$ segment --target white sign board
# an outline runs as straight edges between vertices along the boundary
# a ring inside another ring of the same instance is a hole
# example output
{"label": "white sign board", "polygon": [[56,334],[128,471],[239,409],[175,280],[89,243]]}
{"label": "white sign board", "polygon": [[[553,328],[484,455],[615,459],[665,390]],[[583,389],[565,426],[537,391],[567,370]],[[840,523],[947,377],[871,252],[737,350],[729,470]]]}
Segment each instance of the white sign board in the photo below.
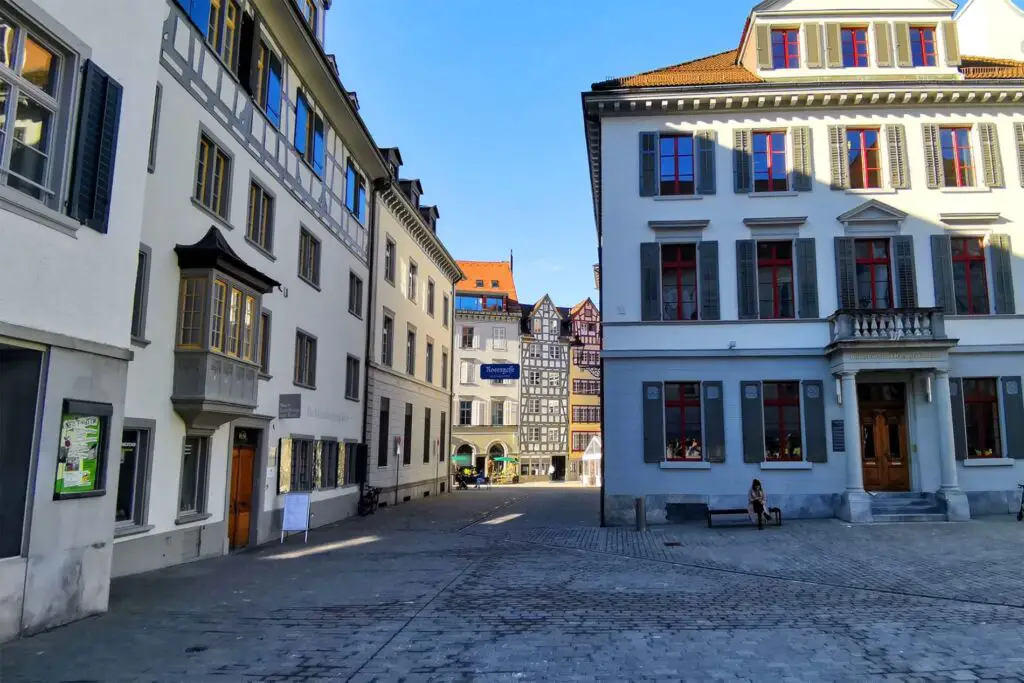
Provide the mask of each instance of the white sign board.
{"label": "white sign board", "polygon": [[304,543],[308,537],[308,533],[310,517],[310,493],[287,493],[285,499],[281,536],[281,542],[283,542],[286,532],[304,532]]}

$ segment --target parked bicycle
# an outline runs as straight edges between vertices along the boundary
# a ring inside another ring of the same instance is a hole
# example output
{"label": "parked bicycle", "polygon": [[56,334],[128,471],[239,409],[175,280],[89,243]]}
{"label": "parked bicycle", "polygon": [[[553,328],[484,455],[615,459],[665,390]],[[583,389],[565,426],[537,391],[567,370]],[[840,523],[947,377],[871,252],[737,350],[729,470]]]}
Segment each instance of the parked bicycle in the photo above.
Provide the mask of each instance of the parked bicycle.
{"label": "parked bicycle", "polygon": [[360,516],[366,516],[374,513],[378,506],[379,501],[380,489],[376,487],[369,486],[365,486],[362,491],[357,507],[357,511]]}

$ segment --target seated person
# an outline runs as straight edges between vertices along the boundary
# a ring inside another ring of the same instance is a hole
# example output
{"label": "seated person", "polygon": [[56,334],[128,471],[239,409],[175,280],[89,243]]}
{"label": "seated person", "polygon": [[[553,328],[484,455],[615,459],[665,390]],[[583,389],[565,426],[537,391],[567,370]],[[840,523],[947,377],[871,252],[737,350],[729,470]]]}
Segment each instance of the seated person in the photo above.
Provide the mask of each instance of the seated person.
{"label": "seated person", "polygon": [[763,529],[763,523],[769,519],[766,494],[759,479],[754,479],[748,494],[748,512],[750,513],[752,521],[755,521],[759,529]]}

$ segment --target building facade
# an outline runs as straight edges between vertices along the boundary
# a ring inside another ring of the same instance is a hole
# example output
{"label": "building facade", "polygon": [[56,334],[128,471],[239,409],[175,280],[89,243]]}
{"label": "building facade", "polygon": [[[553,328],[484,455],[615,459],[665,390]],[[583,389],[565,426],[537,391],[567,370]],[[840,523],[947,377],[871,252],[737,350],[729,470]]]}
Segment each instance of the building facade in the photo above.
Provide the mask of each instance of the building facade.
{"label": "building facade", "polygon": [[952,1],[900,0],[875,13],[854,1],[771,0],[753,8],[737,49],[645,74],[597,83],[583,97],[600,252],[604,374],[604,522],[614,525],[632,521],[634,496],[645,496],[648,518],[655,523],[686,512],[686,506],[744,507],[752,478],[762,479],[771,503],[790,517],[838,517],[855,522],[885,519],[908,503],[951,520],[1007,511],[1016,504],[1015,485],[1024,472],[1021,321],[1016,304],[1024,294],[1020,225],[1024,218],[1024,64],[962,54]]}
{"label": "building facade", "polygon": [[569,464],[566,480],[578,480],[583,472],[583,457],[594,438],[600,439],[601,406],[600,375],[600,312],[591,299],[587,298],[572,308],[570,314],[572,338],[577,344],[570,348],[571,360],[569,368]]}
{"label": "building facade", "polygon": [[495,364],[518,364],[520,355],[520,307],[517,301],[512,260],[504,262],[458,261],[465,278],[455,286],[455,310],[454,369],[455,395],[453,407],[452,450],[455,465],[472,467],[503,479],[512,474],[513,460],[494,460],[498,458],[520,458],[519,424],[521,379],[484,380],[481,376],[481,366]]}
{"label": "building facade", "polygon": [[420,204],[423,188],[419,180],[398,180],[402,161],[397,149],[384,150],[393,174],[379,190],[375,266],[376,277],[372,278],[374,312],[367,396],[366,442],[369,452],[368,483],[381,489],[380,502],[387,505],[446,492],[448,488],[448,449],[451,442],[454,285],[463,275],[437,236],[438,209]]}
{"label": "building facade", "polygon": [[568,309],[556,307],[548,295],[544,295],[535,305],[522,307],[521,402],[520,439],[522,455],[520,461],[520,478],[524,481],[552,479],[557,481],[565,479],[568,471],[568,387],[571,329]]}
{"label": "building facade", "polygon": [[[991,58],[1019,61],[1024,59],[1024,9],[1012,0],[966,0],[961,3],[956,17],[960,38],[960,47],[964,54],[973,55],[985,55]],[[1014,68],[1012,64],[1004,65],[1010,69]]]}

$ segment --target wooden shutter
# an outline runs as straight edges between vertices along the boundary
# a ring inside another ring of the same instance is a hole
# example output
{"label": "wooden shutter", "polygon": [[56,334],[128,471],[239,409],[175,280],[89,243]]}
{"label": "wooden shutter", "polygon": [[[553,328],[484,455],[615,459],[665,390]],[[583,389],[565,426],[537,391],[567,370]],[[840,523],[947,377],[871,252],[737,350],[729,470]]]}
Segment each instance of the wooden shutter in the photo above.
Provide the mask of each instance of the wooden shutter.
{"label": "wooden shutter", "polygon": [[663,387],[662,382],[643,382],[643,447],[644,463],[659,463],[663,461],[665,456],[665,441],[664,418]]}
{"label": "wooden shutter", "polygon": [[291,491],[291,486],[293,459],[293,443],[291,439],[285,439],[283,438],[279,440],[278,451],[278,494],[287,493]]}
{"label": "wooden shutter", "polygon": [[886,124],[886,131],[891,185],[892,189],[911,189],[907,155],[905,126],[901,124]]}
{"label": "wooden shutter", "polygon": [[736,129],[734,133],[734,152],[733,156],[734,174],[734,192],[741,194],[748,194],[753,191],[751,151],[752,147],[752,132],[747,129]]}
{"label": "wooden shutter", "polygon": [[1005,188],[1005,180],[997,129],[995,123],[979,123],[978,127],[980,135],[982,160],[985,185],[992,188]]}
{"label": "wooden shutter", "polygon": [[738,316],[741,320],[758,318],[758,282],[756,260],[756,240],[736,240],[737,293],[738,297]]}
{"label": "wooden shutter", "polygon": [[656,132],[641,132],[640,137],[640,196],[646,197],[659,195],[658,176],[658,163],[659,143],[660,135]]}
{"label": "wooden shutter", "polygon": [[763,406],[761,396],[761,381],[742,381],[741,386],[741,408],[744,462],[749,463],[759,463],[764,461],[765,457],[764,430],[763,425]]}
{"label": "wooden shutter", "polygon": [[908,67],[912,66],[911,48],[910,41],[910,23],[902,22],[895,23],[896,51],[897,66],[902,67]]}
{"label": "wooden shutter", "polygon": [[825,66],[822,59],[822,33],[820,24],[816,23],[809,23],[804,25],[805,31],[807,63],[808,68],[821,68]]}
{"label": "wooden shutter", "polygon": [[1024,187],[1024,123],[1014,123],[1015,133],[1015,137],[1017,153],[1019,178],[1022,187]]}
{"label": "wooden shutter", "polygon": [[704,436],[704,450],[708,462],[715,463],[724,463],[726,458],[723,389],[723,383],[719,381],[703,382],[702,389],[703,393],[702,400]]}
{"label": "wooden shutter", "polygon": [[838,23],[828,23],[825,25],[826,33],[826,52],[827,66],[830,68],[838,68],[843,66],[841,42],[841,25]]}
{"label": "wooden shutter", "polygon": [[962,380],[958,378],[949,378],[949,387],[953,426],[954,452],[956,460],[965,460],[967,455],[966,434],[965,405],[962,393]]}
{"label": "wooden shutter", "polygon": [[256,28],[256,19],[250,13],[243,13],[239,29],[239,40],[238,61],[236,74],[244,90],[252,97],[259,89],[258,74],[259,47],[260,42]]}
{"label": "wooden shutter", "polygon": [[758,24],[755,30],[757,44],[756,50],[759,69],[768,69],[772,68],[771,30],[769,25],[764,24]]}
{"label": "wooden shutter", "polygon": [[1021,391],[1021,376],[1006,376],[1000,378],[1002,391],[1007,450],[1007,457],[1018,459],[1024,459],[1024,398]]}
{"label": "wooden shutter", "polygon": [[516,424],[516,406],[514,401],[508,400],[503,403],[503,420],[505,426],[511,426]]}
{"label": "wooden shutter", "polygon": [[812,190],[813,170],[812,147],[812,136],[810,127],[801,126],[792,128],[791,133],[793,145],[794,172],[793,187],[796,192],[807,192]]}
{"label": "wooden shutter", "polygon": [[946,315],[956,315],[955,291],[952,267],[951,252],[951,239],[949,235],[931,235],[933,278],[935,291],[936,307],[942,308]]}
{"label": "wooden shutter", "polygon": [[847,237],[835,237],[835,251],[837,282],[837,300],[839,309],[857,309],[857,298],[855,272],[855,256],[854,239]]}
{"label": "wooden shutter", "polygon": [[68,214],[82,224],[101,233],[107,233],[113,183],[122,95],[122,86],[91,61],[85,62],[78,124],[71,178],[71,188],[68,203]]}
{"label": "wooden shutter", "polygon": [[929,189],[937,189],[945,185],[944,173],[941,154],[939,126],[931,124],[922,125],[926,169],[927,185]]}
{"label": "wooden shutter", "polygon": [[875,38],[876,54],[876,64],[880,67],[890,67],[894,66],[894,61],[893,48],[891,38],[891,22],[873,22],[873,29]]}
{"label": "wooden shutter", "polygon": [[314,489],[318,489],[323,488],[323,451],[324,441],[318,440],[313,443],[312,484]]}
{"label": "wooden shutter", "polygon": [[900,235],[892,238],[896,276],[899,289],[899,306],[903,308],[917,308],[916,283],[916,275],[913,240],[912,235]]}
{"label": "wooden shutter", "polygon": [[1009,234],[997,234],[990,237],[992,268],[994,288],[995,314],[1015,314],[1015,298],[1011,266],[1013,258],[1011,248],[1011,242]]}
{"label": "wooden shutter", "polygon": [[962,62],[960,52],[956,22],[952,21],[947,21],[942,23],[943,38],[946,62],[946,66],[959,66]]}
{"label": "wooden shutter", "polygon": [[831,189],[837,190],[850,188],[849,168],[848,164],[847,129],[843,126],[830,126],[828,129],[831,165]]}
{"label": "wooden shutter", "polygon": [[797,284],[799,288],[798,311],[799,318],[810,318],[815,319],[820,316],[818,297],[815,238],[797,238],[796,243],[796,264]]}
{"label": "wooden shutter", "polygon": [[805,461],[815,463],[824,463],[828,461],[828,453],[826,433],[827,426],[825,417],[824,394],[824,383],[820,380],[807,380],[802,382],[802,394],[804,421],[804,432],[806,437],[805,452]]}
{"label": "wooden shutter", "polygon": [[700,308],[699,315],[700,320],[720,320],[719,274],[718,255],[718,241],[703,241],[698,244],[698,255]]}
{"label": "wooden shutter", "polygon": [[641,251],[641,321],[658,321],[662,319],[661,295],[660,248],[659,243],[642,243],[640,247]]}
{"label": "wooden shutter", "polygon": [[699,164],[697,193],[701,195],[716,195],[716,168],[715,157],[717,145],[717,132],[713,130],[699,131],[696,137],[698,152]]}

